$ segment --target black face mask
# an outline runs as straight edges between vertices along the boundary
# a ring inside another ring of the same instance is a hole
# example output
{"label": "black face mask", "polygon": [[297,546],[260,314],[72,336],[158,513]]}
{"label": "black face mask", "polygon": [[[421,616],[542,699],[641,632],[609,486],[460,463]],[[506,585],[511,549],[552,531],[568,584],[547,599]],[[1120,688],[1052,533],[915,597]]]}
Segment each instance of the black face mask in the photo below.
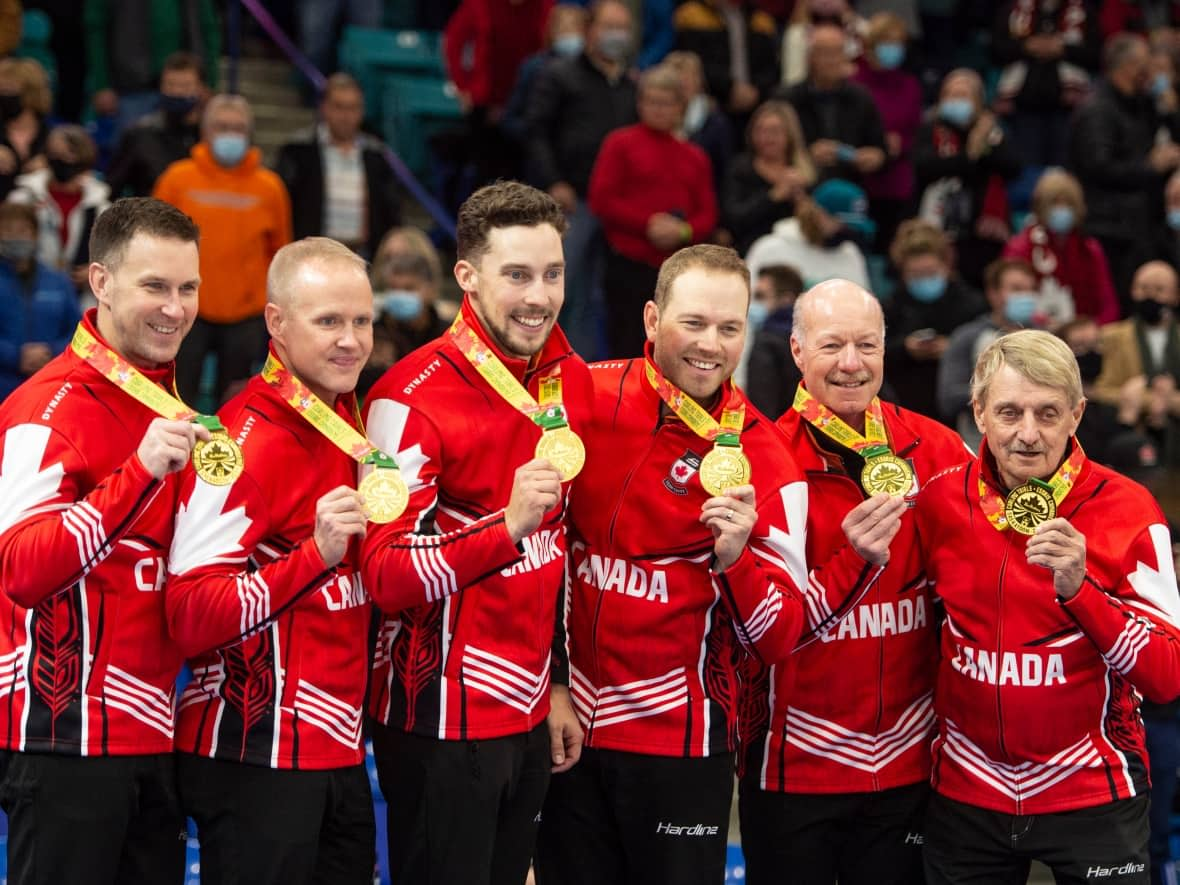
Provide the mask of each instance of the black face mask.
{"label": "black face mask", "polygon": [[188,115],[197,105],[199,100],[194,96],[174,96],[161,94],[159,100],[159,107],[168,123],[174,126],[180,125]]}
{"label": "black face mask", "polygon": [[1134,303],[1135,312],[1144,323],[1149,326],[1154,326],[1159,325],[1163,318],[1163,314],[1165,307],[1162,303],[1153,299],[1146,299]]}
{"label": "black face mask", "polygon": [[1101,352],[1090,350],[1076,356],[1082,381],[1086,383],[1094,382],[1101,373],[1103,358]]}
{"label": "black face mask", "polygon": [[20,114],[23,109],[23,102],[20,94],[0,94],[0,119],[4,120],[8,120],[13,118]]}
{"label": "black face mask", "polygon": [[87,169],[86,165],[80,163],[67,161],[57,158],[49,158],[48,163],[53,177],[57,182],[62,183],[68,182]]}

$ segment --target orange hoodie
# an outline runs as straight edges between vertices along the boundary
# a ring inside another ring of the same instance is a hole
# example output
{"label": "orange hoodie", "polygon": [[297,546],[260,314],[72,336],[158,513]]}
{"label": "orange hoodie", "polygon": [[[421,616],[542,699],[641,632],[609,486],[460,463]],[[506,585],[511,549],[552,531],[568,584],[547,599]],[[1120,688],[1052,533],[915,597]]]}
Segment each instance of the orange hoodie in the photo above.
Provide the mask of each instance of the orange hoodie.
{"label": "orange hoodie", "polygon": [[266,274],[274,254],[292,239],[290,199],[283,183],[275,173],[261,166],[261,152],[252,146],[239,166],[227,169],[216,163],[205,141],[193,146],[190,158],[172,163],[158,179],[152,195],[186,212],[200,228],[200,318],[217,323],[231,323],[262,314],[266,299]]}

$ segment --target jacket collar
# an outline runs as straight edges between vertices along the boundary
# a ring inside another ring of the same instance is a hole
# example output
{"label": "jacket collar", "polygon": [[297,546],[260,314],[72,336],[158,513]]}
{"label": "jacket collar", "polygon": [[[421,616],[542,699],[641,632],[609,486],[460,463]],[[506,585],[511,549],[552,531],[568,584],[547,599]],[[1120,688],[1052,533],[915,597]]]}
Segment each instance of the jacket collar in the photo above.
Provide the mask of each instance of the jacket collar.
{"label": "jacket collar", "polygon": [[[518,380],[523,382],[526,376],[541,372],[552,367],[572,354],[572,349],[560,326],[555,323],[548,338],[540,351],[529,360],[525,360],[506,354],[488,332],[471,304],[469,296],[465,293],[460,309],[460,316],[480,339]],[[450,337],[447,332],[448,342]]]}

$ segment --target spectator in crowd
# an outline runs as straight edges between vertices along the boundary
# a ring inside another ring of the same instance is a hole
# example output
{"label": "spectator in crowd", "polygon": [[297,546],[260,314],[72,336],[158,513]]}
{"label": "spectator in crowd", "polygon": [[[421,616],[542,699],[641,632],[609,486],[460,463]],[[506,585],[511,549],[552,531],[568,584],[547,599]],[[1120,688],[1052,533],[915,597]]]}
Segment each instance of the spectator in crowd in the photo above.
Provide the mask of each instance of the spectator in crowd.
{"label": "spectator in crowd", "polygon": [[715,193],[719,195],[722,191],[724,178],[732,160],[734,145],[733,129],[727,116],[720,111],[715,100],[704,90],[704,73],[700,58],[694,52],[672,51],[666,57],[664,63],[681,76],[686,103],[686,107],[682,123],[682,132],[685,138],[702,148],[709,157],[712,169]]}
{"label": "spectator in crowd", "polygon": [[942,419],[958,431],[966,443],[974,449],[978,446],[981,436],[975,425],[971,404],[971,378],[978,356],[999,336],[1018,329],[1033,326],[1039,300],[1036,291],[1036,273],[1030,264],[1022,259],[998,259],[988,266],[985,272],[985,295],[991,311],[956,328],[952,333],[939,363],[936,382],[938,409]]}
{"label": "spectator in crowd", "polygon": [[815,168],[807,149],[796,113],[790,105],[781,101],[769,101],[760,106],[752,116],[747,131],[747,151],[735,157],[727,173],[722,192],[723,224],[733,237],[735,249],[745,255],[757,239],[770,233],[776,222],[793,215],[797,203],[815,182]]}
{"label": "spectator in crowd", "polygon": [[0,188],[0,198],[6,197],[14,185],[17,176],[45,167],[45,144],[48,133],[46,118],[51,110],[53,98],[45,71],[38,62],[28,59],[0,58]]}
{"label": "spectator in crowd", "polygon": [[1088,316],[1103,324],[1119,319],[1119,306],[1106,257],[1098,240],[1083,233],[1086,208],[1081,187],[1074,176],[1054,167],[1041,176],[1033,192],[1031,217],[1027,226],[1006,244],[1002,256],[1024,259],[1032,265],[1038,276],[1042,312],[1046,314],[1050,330],[1057,328],[1077,315]]}
{"label": "spectator in crowd", "polygon": [[880,170],[865,177],[865,188],[870,200],[870,214],[878,225],[878,241],[883,247],[890,243],[901,221],[912,214],[914,175],[911,155],[915,137],[922,121],[922,90],[917,77],[902,68],[906,55],[908,33],[901,17],[891,12],[878,12],[869,19],[865,34],[865,51],[852,79],[869,92],[881,116],[885,140],[886,160]]}
{"label": "spectator in crowd", "polygon": [[785,264],[796,269],[803,277],[805,289],[825,280],[835,278],[846,279],[862,287],[868,287],[868,274],[862,244],[870,242],[875,234],[875,224],[868,216],[867,198],[860,187],[842,180],[831,180],[817,187],[812,197],[800,200],[794,217],[777,222],[771,232],[754,243],[746,257],[753,279],[757,277],[764,265]]}
{"label": "spectator in crowd", "polygon": [[987,306],[982,297],[955,273],[953,248],[945,234],[935,226],[921,219],[912,219],[901,223],[888,253],[901,283],[888,309],[885,365],[898,403],[915,412],[938,419],[936,382],[939,363],[948,346],[950,335],[958,328],[986,312]]}
{"label": "spectator in crowd", "polygon": [[700,148],[677,137],[685,106],[681,78],[673,69],[661,65],[644,72],[639,81],[638,107],[639,123],[618,130],[605,137],[589,186],[590,209],[601,221],[608,248],[604,278],[607,344],[612,357],[623,358],[641,356],[646,338],[642,325],[634,321],[653,294],[660,264],[682,246],[707,241],[717,224],[718,215],[708,158]]}
{"label": "spectator in crowd", "polygon": [[[1126,298],[1133,273],[1150,249],[1150,238],[1158,218],[1158,199],[1166,177],[1180,166],[1180,114],[1160,115],[1150,95],[1149,55],[1147,42],[1139,36],[1123,34],[1114,36],[1103,49],[1104,76],[1074,116],[1070,138],[1069,165],[1082,184],[1087,210],[1086,232],[1100,240],[1110,265],[1113,281],[1126,313]],[[1172,138],[1157,140],[1162,126]]]}
{"label": "spectator in crowd", "polygon": [[1150,71],[1151,75],[1149,90],[1156,105],[1157,112],[1164,115],[1176,112],[1180,104],[1177,93],[1177,48],[1172,40],[1167,43],[1153,43],[1151,47]]}
{"label": "spectator in crowd", "polygon": [[1156,227],[1152,242],[1153,248],[1151,258],[1165,261],[1180,272],[1180,170],[1176,170],[1168,179],[1164,189],[1165,223]]}
{"label": "spectator in crowd", "polygon": [[320,123],[311,131],[303,134],[280,148],[275,167],[291,198],[293,238],[323,235],[343,243],[366,259],[373,257],[382,234],[400,222],[400,202],[396,180],[383,152],[381,141],[359,130],[364,114],[364,96],[357,82],[348,74],[336,73],[327,79],[320,104]]}
{"label": "spectator in crowd", "polygon": [[170,55],[165,61],[160,78],[159,108],[143,117],[123,134],[106,175],[113,196],[149,196],[157,179],[170,164],[186,157],[200,138],[199,121],[207,90],[202,71],[202,62],[196,54],[182,51]]}
{"label": "spectator in crowd", "polygon": [[1180,29],[1180,0],[1159,0],[1159,2],[1142,2],[1142,0],[1103,0],[1099,16],[1102,39],[1107,40],[1118,33],[1133,33],[1145,36],[1151,32],[1163,28]]}
{"label": "spectator in crowd", "polygon": [[532,95],[528,118],[527,180],[553,195],[570,220],[563,244],[566,264],[564,304],[560,322],[575,350],[589,360],[601,356],[601,289],[604,259],[601,228],[586,202],[591,172],[604,138],[612,131],[636,120],[636,86],[628,75],[627,64],[634,38],[631,12],[620,0],[601,0],[590,9],[585,51],[577,57],[555,61],[538,76]]}
{"label": "spectator in crowd", "polygon": [[823,25],[815,28],[811,35],[808,80],[775,92],[775,97],[784,99],[797,110],[808,147],[821,179],[841,178],[862,184],[864,177],[881,170],[886,158],[886,144],[880,114],[870,94],[861,86],[849,80],[853,68],[846,55],[844,31],[832,25]]}
{"label": "spectator in crowd", "polygon": [[156,109],[159,97],[158,86],[166,59],[177,51],[188,50],[203,59],[207,82],[216,89],[221,52],[221,25],[212,0],[155,0],[147,7],[139,0],[84,0],[82,14],[85,33],[89,85],[93,92],[92,102],[95,114],[114,116],[116,137],[141,117]]}
{"label": "spectator in crowd", "polygon": [[1180,332],[1177,328],[1177,308],[1180,303],[1176,271],[1163,262],[1151,261],[1139,268],[1134,275],[1130,294],[1133,311],[1129,318],[1103,327],[1101,340],[1102,370],[1095,383],[1094,399],[1118,407],[1123,423],[1136,425],[1156,440],[1165,463],[1174,466],[1180,463],[1180,393],[1177,389],[1180,378]]}
{"label": "spectator in crowd", "polygon": [[75,287],[67,276],[38,262],[35,256],[39,225],[34,210],[26,205],[6,202],[0,204],[0,402],[66,347],[81,316]]}
{"label": "spectator in crowd", "polygon": [[546,32],[546,46],[523,61],[517,70],[517,77],[504,109],[499,125],[503,133],[516,144],[517,148],[523,148],[527,143],[527,113],[535,80],[545,65],[556,59],[577,57],[584,51],[587,22],[586,10],[581,6],[571,3],[557,3],[550,9]]}
{"label": "spectator in crowd", "polygon": [[1098,71],[1101,41],[1097,8],[1086,0],[1008,0],[997,8],[992,30],[992,52],[995,62],[1004,67],[997,88],[995,108],[1004,116],[1015,153],[1025,166],[1061,165],[1066,157],[1069,114],[1085,97],[1092,74]]}
{"label": "spectator in crowd", "polygon": [[799,0],[794,3],[789,24],[785,30],[782,45],[782,84],[792,86],[804,81],[808,76],[810,43],[813,28],[820,25],[831,25],[845,31],[845,54],[850,61],[860,57],[862,46],[861,37],[866,22],[851,9],[847,0]]}
{"label": "spectator in crowd", "polygon": [[510,142],[500,130],[499,123],[514,86],[520,64],[545,46],[547,23],[553,0],[463,0],[446,26],[444,45],[448,75],[456,87],[460,104],[467,115],[470,153],[479,184],[502,177],[513,177],[518,174],[518,158]]}
{"label": "spectator in crowd", "polygon": [[1122,472],[1152,467],[1158,459],[1156,447],[1149,437],[1138,430],[1138,405],[1131,396],[1116,405],[1100,400],[1094,386],[1103,369],[1103,354],[1100,327],[1091,317],[1079,316],[1060,327],[1057,334],[1069,345],[1077,360],[1087,406],[1075,435],[1088,457]]}
{"label": "spectator in crowd", "polygon": [[0,56],[8,56],[17,48],[21,41],[22,31],[22,5],[21,0],[3,0],[0,4]]}
{"label": "spectator in crowd", "polygon": [[380,28],[383,23],[385,3],[381,0],[296,0],[297,22],[301,48],[319,71],[325,72],[339,69],[336,57],[337,38],[343,27],[351,25],[366,28]]}
{"label": "spectator in crowd", "polygon": [[787,265],[766,265],[761,267],[755,280],[750,310],[750,325],[755,330],[747,364],[745,392],[750,400],[763,414],[776,421],[792,404],[796,389],[802,376],[791,354],[790,339],[795,301],[804,290],[803,280],[798,271]]}
{"label": "spectator in crowd", "polygon": [[771,16],[749,4],[738,0],[687,0],[675,10],[676,48],[696,53],[702,61],[707,90],[729,116],[736,130],[741,132],[755,107],[769,96],[777,81],[777,28]]}
{"label": "spectator in crowd", "polygon": [[440,336],[447,330],[448,321],[439,311],[438,302],[441,283],[441,267],[437,253],[423,233],[416,228],[404,227],[391,230],[383,240],[371,269],[371,277],[375,298],[374,348],[358,384],[358,391],[363,395],[390,366],[419,347]]}
{"label": "spectator in crowd", "polygon": [[19,176],[9,199],[35,207],[39,225],[37,256],[40,262],[69,274],[80,291],[87,288],[90,232],[98,215],[109,206],[109,187],[92,172],[98,150],[84,128],[74,124],[63,124],[51,130],[46,142],[47,167]]}
{"label": "spectator in crowd", "polygon": [[168,167],[158,181],[153,195],[187,213],[202,230],[200,305],[198,316],[177,357],[177,388],[184,401],[195,402],[206,355],[215,355],[217,364],[213,395],[218,404],[233,383],[250,377],[253,363],[264,355],[266,338],[263,314],[266,298],[266,271],[275,253],[292,239],[290,199],[280,177],[261,165],[261,151],[250,145],[254,117],[248,101],[239,95],[212,96],[203,112],[201,141],[192,149],[191,156]]}
{"label": "spectator in crowd", "polygon": [[640,69],[645,70],[663,61],[676,45],[676,31],[673,19],[678,0],[645,0],[641,5],[641,27],[642,43],[637,61]]}
{"label": "spectator in crowd", "polygon": [[1006,183],[1017,177],[1021,168],[996,117],[984,107],[983,83],[977,73],[964,67],[949,72],[942,82],[937,106],[917,134],[914,150],[914,163],[919,199],[919,215],[943,229],[956,247],[960,274],[974,287],[982,284],[984,268],[998,256],[1010,233]]}

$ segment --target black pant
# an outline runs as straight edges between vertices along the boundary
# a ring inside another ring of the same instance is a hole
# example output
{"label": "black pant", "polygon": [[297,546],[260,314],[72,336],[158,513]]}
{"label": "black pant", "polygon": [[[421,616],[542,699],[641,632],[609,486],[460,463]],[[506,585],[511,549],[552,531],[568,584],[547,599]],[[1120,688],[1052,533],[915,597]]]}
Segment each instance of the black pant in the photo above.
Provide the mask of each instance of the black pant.
{"label": "black pant", "polygon": [[767,883],[801,885],[864,885],[914,885],[922,882],[923,817],[930,788],[924,782],[871,793],[824,794],[785,793],[760,790],[756,781],[746,778],[741,783],[739,804],[743,850],[748,885]]}
{"label": "black pant", "polygon": [[184,810],[196,822],[200,844],[201,885],[371,885],[375,866],[375,825],[368,776],[363,765],[324,770],[279,770],[179,753],[179,778]]}
{"label": "black pant", "polygon": [[702,758],[667,757],[584,747],[580,762],[567,772],[554,777],[545,805],[537,847],[535,869],[538,885],[721,885],[724,880],[729,815],[733,786],[733,755],[725,754]]}
{"label": "black pant", "polygon": [[164,885],[183,882],[186,841],[185,822],[176,788],[175,759],[172,754],[111,757],[77,757],[27,753],[5,753],[7,769],[0,791],[0,804],[8,816],[8,882],[12,885],[101,885],[157,883]]}
{"label": "black pant", "polygon": [[194,406],[199,390],[203,365],[207,353],[216,354],[217,366],[212,408],[219,408],[231,383],[248,379],[251,375],[255,364],[263,359],[266,351],[267,334],[263,317],[257,316],[236,323],[226,324],[214,323],[198,318],[182,343],[176,359],[176,383],[181,399]]}
{"label": "black pant", "polygon": [[608,248],[605,264],[603,284],[606,320],[606,333],[608,356],[612,359],[624,359],[642,356],[646,339],[643,313],[646,302],[653,299],[659,269],[645,263],[632,260]]}
{"label": "black pant", "polygon": [[930,800],[926,830],[925,859],[927,881],[932,885],[1022,885],[1027,881],[1032,859],[1038,860],[1051,868],[1057,885],[1092,885],[1097,882],[1113,885],[1148,885],[1150,878],[1148,844],[1148,799],[1146,795],[1079,810],[1031,816],[1018,816],[975,807],[934,794]]}
{"label": "black pant", "polygon": [[529,732],[495,739],[466,741],[425,738],[373,723],[372,736],[380,786],[388,804],[388,843],[392,885],[522,885],[527,876],[543,799],[550,779],[550,751],[547,725],[543,722]]}

